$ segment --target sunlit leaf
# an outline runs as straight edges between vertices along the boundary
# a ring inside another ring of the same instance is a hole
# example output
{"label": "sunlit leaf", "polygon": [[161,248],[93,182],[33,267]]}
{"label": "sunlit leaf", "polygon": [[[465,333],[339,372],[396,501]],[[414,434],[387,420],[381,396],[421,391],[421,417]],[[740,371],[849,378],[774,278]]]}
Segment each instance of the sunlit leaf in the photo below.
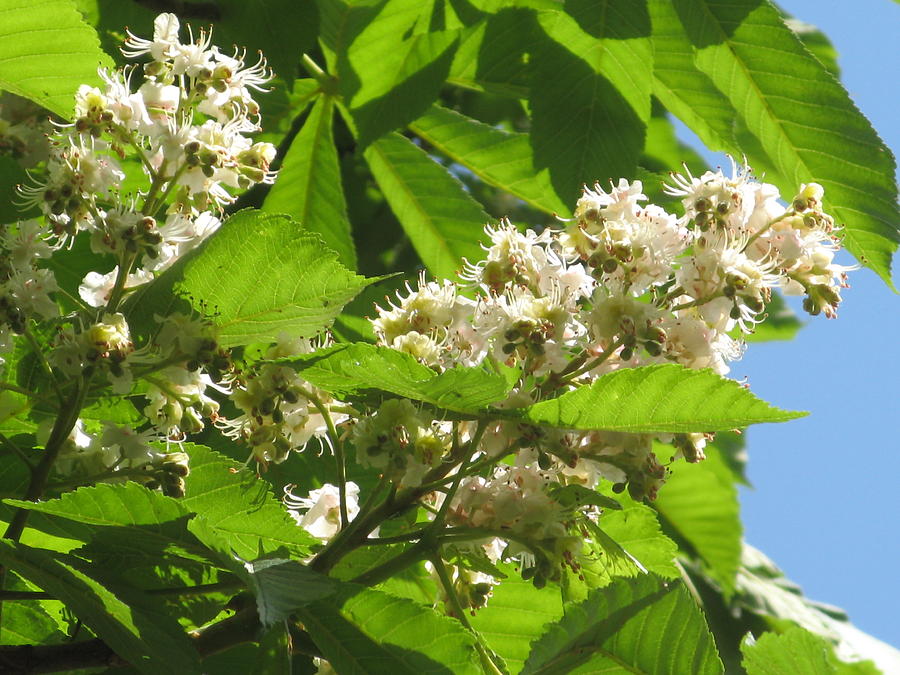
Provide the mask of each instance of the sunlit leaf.
{"label": "sunlit leaf", "polygon": [[522,672],[526,674],[577,673],[601,672],[605,669],[617,667],[627,672],[680,675],[684,673],[715,674],[724,672],[702,614],[684,587],[678,582],[663,583],[653,576],[644,575],[633,579],[621,579],[604,588],[593,591],[584,602],[567,607],[565,616],[550,626],[541,638],[536,642]]}
{"label": "sunlit leaf", "polygon": [[0,6],[0,88],[32,100],[64,118],[70,118],[74,109],[74,94],[81,84],[100,85],[101,81],[97,73],[98,66],[112,67],[112,61],[100,48],[96,31],[84,23],[72,0],[5,0]]}
{"label": "sunlit leaf", "polygon": [[320,96],[299,133],[295,136],[279,170],[278,176],[263,205],[263,210],[268,213],[284,213],[290,215],[307,230],[319,234],[326,245],[338,253],[340,261],[351,270],[356,267],[356,257],[344,195],[341,184],[337,153],[332,132],[333,104],[331,97]]}
{"label": "sunlit leaf", "polygon": [[483,254],[478,241],[484,237],[483,228],[490,218],[477,203],[467,194],[458,180],[409,140],[393,132],[367,147],[365,156],[370,168],[384,195],[424,263],[435,277],[452,279],[461,267],[462,258],[477,259]]}
{"label": "sunlit leaf", "polygon": [[833,646],[823,639],[801,628],[794,627],[781,634],[765,633],[754,641],[746,641],[740,646],[744,656],[743,665],[749,675],[778,675],[789,672],[793,675],[876,675],[882,672],[870,661],[848,663],[840,660],[836,655]]}
{"label": "sunlit leaf", "polygon": [[802,417],[805,413],[780,410],[760,400],[737,382],[723,378],[709,370],[692,370],[673,364],[619,370],[600,377],[591,384],[570,391],[557,398],[537,403],[524,410],[524,418],[534,423],[573,429],[592,429],[641,433],[683,433],[728,430],[762,422],[781,422]]}

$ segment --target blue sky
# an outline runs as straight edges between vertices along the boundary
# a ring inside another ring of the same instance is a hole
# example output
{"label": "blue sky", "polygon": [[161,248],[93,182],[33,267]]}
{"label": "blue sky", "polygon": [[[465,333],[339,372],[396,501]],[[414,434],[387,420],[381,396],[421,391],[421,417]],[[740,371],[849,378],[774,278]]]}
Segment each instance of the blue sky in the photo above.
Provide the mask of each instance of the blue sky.
{"label": "blue sky", "polygon": [[[896,391],[900,376],[900,296],[893,293],[869,270],[853,272],[837,319],[813,318],[793,342],[750,344],[743,360],[732,365],[731,377],[748,378],[753,392],[780,407],[811,411],[810,417],[789,423],[756,427],[748,431],[749,475],[755,489],[742,491],[741,500],[746,540],[766,552],[814,599],[844,608],[858,627],[895,646],[900,646],[898,563],[900,559],[900,443],[900,397]],[[844,85],[895,155],[900,148],[900,122],[898,116],[900,69],[900,5],[887,0],[783,0],[779,3],[788,13],[823,30],[837,47]]]}

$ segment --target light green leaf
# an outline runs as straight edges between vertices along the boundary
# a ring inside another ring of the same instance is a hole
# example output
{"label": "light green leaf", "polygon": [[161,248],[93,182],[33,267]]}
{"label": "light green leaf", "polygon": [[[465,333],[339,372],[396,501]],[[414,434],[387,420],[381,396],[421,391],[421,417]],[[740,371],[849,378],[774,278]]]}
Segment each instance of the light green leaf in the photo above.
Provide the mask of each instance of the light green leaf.
{"label": "light green leaf", "polygon": [[219,329],[219,344],[228,347],[263,342],[275,342],[282,334],[291,337],[311,336],[328,327],[346,303],[364,287],[377,279],[366,279],[351,272],[338,262],[336,253],[326,248],[318,236],[304,231],[300,225],[287,216],[267,214],[256,210],[243,210],[229,218],[218,232],[194,252],[185,257],[153,283],[136,292],[129,300],[126,311],[136,319],[138,327],[150,333],[156,331],[147,318],[154,314],[165,315],[178,306],[179,298],[188,299],[197,308],[215,312],[214,320]]}
{"label": "light green leaf", "polygon": [[47,501],[34,502],[12,499],[2,500],[5,504],[40,512],[92,525],[107,526],[156,526],[181,519],[189,513],[181,502],[133,482],[117,484],[100,483],[94,486],[81,488],[63,494],[60,498]]}
{"label": "light green leaf", "polygon": [[548,169],[536,171],[533,165],[532,149],[526,134],[508,132],[480,122],[454,111],[435,105],[424,115],[408,125],[411,130],[445,156],[464,166],[485,182],[512,194],[538,209],[565,217],[570,215],[570,207],[558,198],[549,179]]}
{"label": "light green leaf", "polygon": [[453,368],[439,374],[415,360],[412,356],[389,348],[359,343],[332,346],[299,358],[293,357],[287,360],[296,366],[304,378],[321,388],[340,396],[360,395],[369,390],[383,391],[458,412],[474,412],[505,397],[510,389],[502,376],[476,368]]}
{"label": "light green leaf", "polygon": [[462,258],[473,260],[481,257],[482,251],[478,242],[484,238],[483,227],[491,219],[473,198],[469,196],[457,179],[412,142],[397,133],[391,133],[370,145],[365,152],[365,158],[382,192],[428,270],[437,278],[453,278],[462,265]]}
{"label": "light green leaf", "polygon": [[733,128],[734,120],[738,115],[731,103],[716,87],[712,80],[694,65],[691,43],[685,34],[678,15],[671,0],[649,0],[648,5],[652,21],[652,38],[654,58],[653,83],[653,93],[666,108],[690,127],[707,147],[713,150],[739,154],[740,149]]}
{"label": "light green leaf", "polygon": [[64,118],[70,118],[74,109],[74,94],[81,84],[100,85],[101,81],[97,73],[98,66],[112,67],[112,60],[100,49],[97,35],[93,28],[85,24],[71,0],[4,0],[0,5],[0,88],[31,100]]}
{"label": "light green leaf", "polygon": [[337,154],[332,133],[333,107],[332,98],[320,96],[284,158],[275,183],[268,194],[262,208],[266,213],[285,213],[292,217],[307,230],[319,234],[326,245],[338,253],[340,261],[351,270],[356,267],[356,257],[341,180]]}
{"label": "light green leaf", "polygon": [[435,674],[476,675],[482,673],[474,645],[474,638],[456,621],[409,600],[345,583],[339,596],[300,607],[297,613],[307,631],[335,670],[343,675],[416,675]]}
{"label": "light green leaf", "polygon": [[707,447],[707,460],[694,464],[679,461],[671,466],[671,474],[653,504],[669,526],[693,548],[705,564],[710,576],[718,582],[727,597],[733,593],[741,556],[742,530],[737,494],[733,474],[715,447]]}
{"label": "light green leaf", "polygon": [[524,410],[524,418],[533,423],[572,429],[590,429],[642,433],[681,433],[723,431],[763,422],[781,422],[802,417],[805,413],[786,411],[773,407],[756,397],[737,382],[721,377],[710,370],[690,370],[674,363],[621,370],[602,376],[589,385],[580,387],[557,398],[537,403]]}
{"label": "light green leaf", "polygon": [[338,88],[353,120],[361,147],[365,147],[385,133],[402,127],[425,111],[437,96],[441,85],[447,77],[454,54],[458,33],[452,30],[437,30],[431,25],[433,2],[402,0],[386,0],[364,22],[343,33],[345,41],[336,54]]}
{"label": "light green leaf", "polygon": [[[581,568],[578,574],[567,574],[563,586],[563,594],[567,603],[582,601],[594,589],[607,585],[618,577],[633,577],[650,572],[664,578],[675,578],[680,574],[674,562],[679,548],[671,539],[663,534],[656,514],[652,508],[631,499],[628,494],[615,495],[621,509],[604,511],[596,525],[591,520],[584,523],[591,535],[587,545],[587,552],[579,561]],[[606,494],[611,492],[610,486],[605,489]]]}
{"label": "light green leaf", "polygon": [[870,661],[847,663],[840,660],[836,655],[833,646],[824,639],[798,627],[794,627],[781,634],[766,632],[755,641],[745,640],[740,649],[744,656],[742,664],[749,675],[781,675],[786,672],[795,675],[878,675],[881,671]]}
{"label": "light green leaf", "polygon": [[0,562],[62,601],[114,651],[142,672],[154,675],[162,671],[190,674],[200,672],[198,655],[176,620],[153,598],[110,577],[81,559],[66,554],[57,554],[0,539]]}
{"label": "light green leaf", "polygon": [[620,672],[643,673],[657,675],[691,673],[695,675],[723,673],[723,668],[716,652],[714,642],[702,614],[682,584],[675,582],[663,583],[651,576],[645,575],[632,579],[621,579],[604,588],[593,591],[584,602],[567,607],[565,616],[547,629],[543,636],[536,642],[522,672],[527,675],[538,674],[607,672],[607,668]]}
{"label": "light green leaf", "polygon": [[327,597],[335,593],[336,585],[332,579],[311,570],[297,561],[274,559],[263,559],[247,564],[246,568],[249,573],[248,580],[256,598],[260,620],[264,626],[270,627],[287,619],[296,608]]}
{"label": "light green leaf", "polygon": [[[66,637],[59,629],[59,625],[45,607],[52,601],[39,601],[29,600],[17,601],[5,600],[3,604],[3,622],[0,631],[0,645],[55,644],[62,642]],[[21,578],[16,573],[8,572],[4,584],[3,590],[35,591],[40,589]]]}
{"label": "light green leaf", "polygon": [[617,182],[619,177],[632,177],[644,142],[645,124],[650,115],[650,87],[653,63],[650,41],[650,22],[645,3],[631,0],[580,0],[566,4],[565,11],[541,11],[537,18],[550,40],[542,41],[532,59],[533,77],[529,101],[532,114],[531,141],[536,169],[548,168],[556,193],[563,202],[575,204],[584,184]]}
{"label": "light green leaf", "polygon": [[547,624],[558,620],[563,614],[563,606],[559,589],[552,585],[539,590],[532,583],[521,580],[509,564],[503,566],[509,573],[508,578],[494,588],[487,606],[477,611],[469,620],[475,630],[479,632],[492,650],[503,658],[512,675],[520,672],[528,656],[532,642],[545,632]]}
{"label": "light green leaf", "polygon": [[238,557],[244,560],[253,560],[264,554],[277,552],[290,553],[294,557],[303,558],[309,555],[311,545],[317,543],[290,518],[282,504],[272,496],[269,484],[241,465],[203,446],[188,443],[183,445],[183,451],[190,455],[191,472],[185,479],[185,496],[179,502],[189,510],[203,516],[206,523],[223,538]]}
{"label": "light green leaf", "polygon": [[769,2],[721,0],[678,0],[675,5],[695,52],[695,64],[728,97],[786,182],[778,185],[789,200],[801,183],[815,181],[825,187],[825,207],[844,228],[844,244],[853,254],[890,284],[891,256],[900,238],[894,157],[833,76],[803,46]]}

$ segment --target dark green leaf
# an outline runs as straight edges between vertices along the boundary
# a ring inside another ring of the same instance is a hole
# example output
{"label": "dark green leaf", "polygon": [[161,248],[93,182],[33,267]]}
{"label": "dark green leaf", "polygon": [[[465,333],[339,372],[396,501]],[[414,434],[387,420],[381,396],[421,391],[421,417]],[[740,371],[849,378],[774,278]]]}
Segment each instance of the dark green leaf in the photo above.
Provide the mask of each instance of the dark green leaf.
{"label": "dark green leaf", "polygon": [[195,252],[188,255],[167,271],[157,280],[130,298],[127,311],[138,320],[139,328],[151,333],[155,330],[144,317],[167,314],[179,305],[179,298],[188,298],[197,308],[216,313],[213,319],[219,328],[219,341],[224,347],[275,341],[281,336],[311,336],[328,327],[347,302],[360,290],[373,281],[354,274],[338,262],[337,254],[325,248],[319,236],[304,231],[301,226],[287,216],[267,214],[256,210],[244,210],[229,218],[220,230]]}
{"label": "dark green leaf", "polygon": [[287,621],[282,621],[267,630],[261,638],[253,675],[292,675],[291,637],[287,627]]}
{"label": "dark green leaf", "polygon": [[524,418],[533,423],[565,428],[619,431],[634,433],[683,433],[728,430],[762,422],[781,422],[802,417],[805,413],[780,410],[760,400],[738,383],[721,377],[710,370],[691,370],[675,364],[667,364],[620,370],[600,377],[591,385],[580,387],[557,398],[537,403],[524,410]]}
{"label": "dark green leaf", "polygon": [[285,213],[292,217],[307,230],[319,234],[326,245],[337,252],[342,263],[350,269],[356,268],[356,258],[340,176],[340,170],[332,132],[333,108],[332,98],[320,96],[284,158],[276,182],[269,192],[263,205],[263,210],[268,213]]}
{"label": "dark green leaf", "polygon": [[88,626],[118,654],[142,672],[155,675],[162,670],[187,674],[200,672],[198,656],[190,641],[177,622],[155,599],[106,575],[79,558],[63,554],[57,554],[0,539],[0,562],[62,601]]}
{"label": "dark green leaf", "polygon": [[522,672],[529,675],[539,673],[601,672],[605,668],[618,668],[626,672],[681,675],[685,673],[699,674],[724,672],[702,614],[682,585],[675,582],[662,583],[652,576],[646,575],[632,579],[621,579],[604,588],[593,591],[584,602],[568,607],[564,617],[551,626],[535,644]]}
{"label": "dark green leaf", "polygon": [[301,53],[310,49],[315,45],[318,22],[316,3],[312,0],[216,0],[221,15],[216,23],[215,43],[225,47],[230,41],[249,52],[248,61],[255,61],[254,53],[260,50],[279,76],[291,85],[295,76]]}
{"label": "dark green leaf", "polygon": [[422,150],[410,141],[397,133],[391,133],[370,145],[365,152],[365,157],[380,188],[423,262],[435,277],[452,279],[462,265],[462,258],[477,259],[483,254],[478,242],[484,238],[483,227],[491,219],[463,188],[458,179],[433,160]]}
{"label": "dark green leaf", "polygon": [[81,84],[100,85],[101,81],[97,74],[97,66],[112,67],[112,61],[100,48],[97,35],[93,28],[85,24],[71,0],[4,0],[0,10],[0,88],[32,100],[64,118],[70,118],[74,109],[74,94]]}

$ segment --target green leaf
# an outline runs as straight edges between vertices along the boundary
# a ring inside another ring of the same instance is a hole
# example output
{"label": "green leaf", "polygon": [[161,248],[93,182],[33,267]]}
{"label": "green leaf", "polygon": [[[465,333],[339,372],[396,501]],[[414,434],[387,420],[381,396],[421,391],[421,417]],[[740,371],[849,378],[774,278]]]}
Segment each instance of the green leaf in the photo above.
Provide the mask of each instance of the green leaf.
{"label": "green leaf", "polygon": [[295,76],[301,53],[309,50],[315,46],[318,23],[318,12],[314,0],[217,0],[216,5],[220,13],[215,29],[214,43],[224,47],[230,42],[246,50],[250,56],[247,60],[252,62],[256,59],[250,57],[259,51],[263,54],[279,76],[291,85]]}
{"label": "green leaf", "polygon": [[[0,645],[53,644],[62,642],[66,636],[59,630],[59,625],[46,609],[47,601],[38,601],[30,600],[18,601],[4,600],[3,605],[3,621],[0,633]],[[10,571],[5,579],[3,590],[35,591],[39,589]]]}
{"label": "green leaf", "polygon": [[246,564],[248,579],[257,601],[257,607],[261,623],[268,628],[285,620],[299,607],[332,595],[336,592],[336,584],[332,579],[311,570],[303,564],[295,561],[275,559],[265,559]]}
{"label": "green leaf", "polygon": [[727,598],[733,593],[741,556],[742,532],[737,492],[733,475],[716,448],[708,447],[706,460],[695,464],[680,462],[672,465],[671,474],[653,504],[669,526],[693,548],[705,564],[710,576],[717,581]]}
{"label": "green leaf", "polygon": [[783,572],[761,552],[745,543],[742,558],[742,565],[738,575],[738,592],[732,606],[764,618],[768,624],[784,627],[787,622],[792,622],[836,644],[839,653],[856,655],[873,660],[886,673],[900,672],[900,651],[855,628],[840,609],[815,602],[803,596],[801,589],[784,576]]}
{"label": "green leaf", "polygon": [[97,568],[74,556],[57,554],[0,539],[0,562],[62,601],[89,627],[120,656],[144,673],[155,674],[161,670],[187,674],[200,672],[198,656],[190,641],[177,622],[156,599],[101,573]]}
{"label": "green leaf", "polygon": [[667,109],[693,130],[709,149],[740,154],[733,127],[735,118],[739,116],[730,102],[706,74],[697,69],[693,60],[692,46],[684,31],[675,8],[670,0],[650,0],[648,5],[652,21],[652,38],[654,58],[653,83],[653,93]]}
{"label": "green leaf", "polygon": [[535,12],[530,9],[507,6],[490,15],[480,17],[475,24],[463,31],[448,79],[450,83],[470,89],[481,90],[495,95],[519,99],[527,98],[531,81],[529,63],[529,54],[542,35],[537,25]]}
{"label": "green leaf", "polygon": [[779,186],[788,199],[802,182],[818,181],[826,189],[825,207],[844,228],[844,245],[863,263],[874,270],[890,285],[890,260],[900,238],[894,158],[838,82],[784,24],[776,9],[768,2],[753,0],[678,0],[674,3],[694,49],[696,67],[708,76],[729,99],[786,181]]}
{"label": "green leaf", "polygon": [[571,214],[570,207],[557,197],[550,181],[548,169],[535,170],[532,151],[527,134],[507,132],[445,108],[435,105],[424,115],[410,124],[410,129],[434,148],[452,160],[464,166],[485,182],[512,194],[538,209],[564,217]]}
{"label": "green leaf", "polygon": [[554,585],[537,590],[532,583],[520,579],[509,564],[502,567],[509,572],[508,578],[494,588],[487,606],[477,611],[469,620],[473,627],[485,640],[490,648],[502,657],[513,675],[521,671],[528,656],[532,642],[545,632],[546,625],[557,620],[563,615],[563,605],[559,590]]}
{"label": "green leaf", "polygon": [[269,484],[241,465],[203,446],[186,443],[182,450],[190,455],[191,472],[185,479],[185,497],[179,501],[189,510],[203,516],[208,525],[224,538],[236,556],[244,560],[253,560],[265,554],[279,552],[302,558],[309,555],[311,546],[318,543],[292,520],[281,503],[272,496]]}
{"label": "green leaf", "polygon": [[413,675],[434,674],[475,675],[481,672],[472,636],[456,621],[409,600],[345,583],[338,596],[301,607],[297,613],[305,628],[335,670],[343,675]]}
{"label": "green leaf", "polygon": [[502,376],[477,368],[454,368],[439,374],[416,361],[414,357],[387,347],[380,347],[363,343],[351,343],[326,348],[299,358],[293,357],[287,360],[296,366],[304,378],[321,388],[339,396],[359,395],[371,390],[383,391],[458,412],[471,413],[504,398],[510,389]]}
{"label": "green leaf", "polygon": [[542,41],[532,58],[533,76],[529,100],[532,114],[531,141],[536,169],[548,169],[557,195],[562,201],[573,204],[581,194],[582,186],[596,181],[603,184],[633,175],[644,143],[645,125],[650,115],[650,90],[653,66],[650,39],[650,22],[645,3],[632,0],[580,0],[566,4],[565,11],[545,11],[538,14],[539,22],[551,40]]}
{"label": "green leaf", "polygon": [[283,621],[273,626],[265,632],[260,640],[260,645],[257,655],[257,660],[251,675],[292,675],[291,637],[286,622]]}
{"label": "green leaf", "polygon": [[219,330],[219,343],[226,347],[262,342],[275,342],[282,334],[291,337],[312,336],[328,327],[346,303],[367,285],[377,280],[360,277],[339,264],[336,254],[325,247],[317,235],[306,232],[289,217],[245,209],[234,215],[223,224],[221,229],[198,249],[185,257],[153,283],[136,292],[129,300],[126,311],[136,320],[138,327],[152,334],[156,329],[147,323],[153,314],[165,315],[178,306],[179,298],[189,299],[197,309],[215,312],[214,320]]}
{"label": "green leaf", "polygon": [[356,257],[340,175],[340,170],[332,131],[333,109],[332,98],[320,95],[299,133],[295,136],[279,170],[278,178],[265,199],[263,210],[268,213],[285,213],[292,217],[307,230],[319,234],[326,245],[338,253],[340,261],[349,268],[356,268]]}
{"label": "green leaf", "polygon": [[422,150],[406,138],[396,133],[392,133],[369,145],[365,152],[365,158],[384,195],[426,267],[437,278],[453,278],[462,265],[461,258],[477,259],[483,254],[478,242],[484,238],[483,227],[491,219],[476,201],[469,196],[456,177],[434,161]]}
{"label": "green leaf", "polygon": [[112,61],[100,48],[96,31],[84,23],[72,0],[5,0],[0,7],[0,88],[31,100],[64,118],[70,118],[74,108],[74,95],[81,84],[100,85],[101,81],[97,73],[97,66],[112,67]]}
{"label": "green leaf", "polygon": [[742,664],[749,675],[780,675],[784,673],[795,675],[876,675],[881,672],[871,661],[849,663],[841,661],[836,655],[833,646],[825,640],[799,627],[794,627],[781,634],[767,632],[754,642],[747,639],[740,647],[744,656]]}
{"label": "green leaf", "polygon": [[723,431],[763,422],[781,422],[802,417],[805,413],[780,410],[760,400],[737,382],[721,377],[710,370],[690,370],[674,363],[620,370],[600,377],[591,384],[566,393],[557,398],[537,403],[524,410],[524,418],[533,423],[572,429],[619,431],[633,433],[681,433]]}
{"label": "green leaf", "polygon": [[436,30],[431,24],[433,2],[402,0],[386,0],[369,16],[344,34],[345,38],[336,52],[336,63],[339,91],[356,128],[360,146],[364,147],[391,130],[401,128],[424,112],[437,97],[441,85],[449,74],[458,35],[455,30]]}
{"label": "green leaf", "polygon": [[148,489],[134,482],[116,484],[100,483],[94,486],[81,488],[63,494],[60,498],[47,501],[34,502],[12,499],[3,499],[5,504],[40,512],[92,525],[107,526],[156,526],[182,518],[190,512],[177,500]]}
{"label": "green leaf", "polygon": [[550,627],[535,644],[522,672],[527,675],[557,673],[618,671],[663,675],[722,673],[723,668],[716,652],[713,640],[702,614],[682,585],[675,582],[662,583],[651,575],[619,580],[609,586],[593,591],[584,602],[568,607],[564,617]]}

